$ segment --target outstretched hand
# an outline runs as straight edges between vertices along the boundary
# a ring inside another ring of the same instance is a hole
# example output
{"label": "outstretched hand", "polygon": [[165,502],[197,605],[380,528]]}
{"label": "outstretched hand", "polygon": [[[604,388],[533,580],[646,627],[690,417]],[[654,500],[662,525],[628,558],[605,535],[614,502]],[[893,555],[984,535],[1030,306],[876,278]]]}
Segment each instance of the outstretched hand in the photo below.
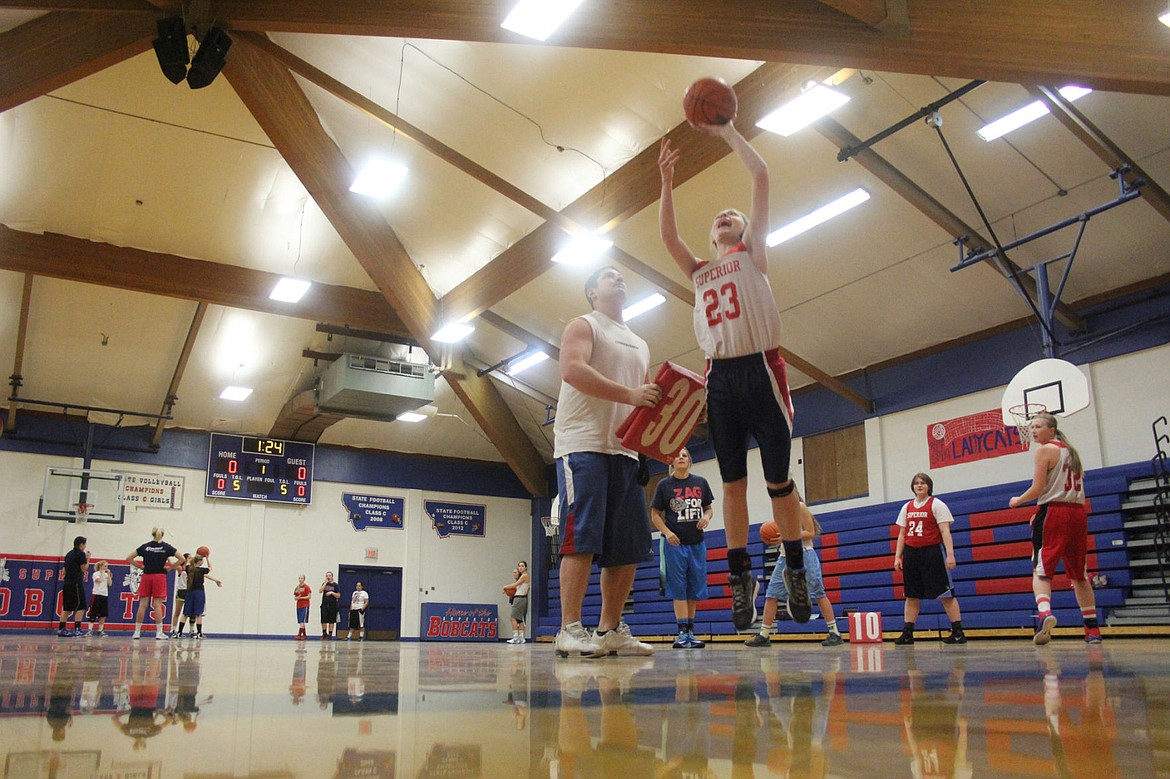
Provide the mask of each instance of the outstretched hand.
{"label": "outstretched hand", "polygon": [[672,185],[673,180],[674,168],[681,154],[681,151],[672,147],[669,139],[664,137],[660,147],[660,153],[658,162],[660,173],[663,183],[669,186]]}

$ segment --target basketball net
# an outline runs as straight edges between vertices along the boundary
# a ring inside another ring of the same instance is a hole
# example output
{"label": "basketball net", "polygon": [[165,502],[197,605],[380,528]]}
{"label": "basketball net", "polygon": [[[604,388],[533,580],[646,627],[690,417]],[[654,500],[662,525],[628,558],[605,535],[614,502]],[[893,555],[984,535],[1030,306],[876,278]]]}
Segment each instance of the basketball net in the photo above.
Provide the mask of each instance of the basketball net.
{"label": "basketball net", "polygon": [[79,524],[86,524],[87,520],[88,510],[95,505],[83,502],[79,502],[74,504],[76,509],[75,514],[75,521]]}
{"label": "basketball net", "polygon": [[556,536],[558,531],[558,526],[552,522],[553,518],[550,516],[542,516],[540,519],[546,536],[551,537]]}
{"label": "basketball net", "polygon": [[1026,403],[1009,407],[1009,412],[1016,421],[1021,448],[1025,451],[1029,449],[1032,442],[1030,423],[1035,416],[1047,411],[1046,405],[1038,403]]}

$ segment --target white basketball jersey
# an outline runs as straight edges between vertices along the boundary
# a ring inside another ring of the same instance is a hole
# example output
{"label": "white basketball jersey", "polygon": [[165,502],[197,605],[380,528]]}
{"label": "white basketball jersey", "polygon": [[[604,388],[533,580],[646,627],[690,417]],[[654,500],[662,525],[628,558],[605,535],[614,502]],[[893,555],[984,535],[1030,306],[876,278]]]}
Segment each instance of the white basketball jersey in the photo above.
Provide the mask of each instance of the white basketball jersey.
{"label": "white basketball jersey", "polygon": [[[583,393],[566,382],[561,382],[556,418],[554,424],[554,457],[559,458],[574,452],[592,452],[627,455],[636,459],[638,454],[623,446],[616,434],[617,428],[634,409],[633,405],[617,403]],[[645,383],[649,362],[649,350],[645,341],[633,333],[625,323],[614,321],[597,310],[581,317],[592,327],[593,345],[589,364],[607,378],[628,387],[635,387]]]}
{"label": "white basketball jersey", "polygon": [[721,359],[759,353],[778,347],[781,339],[781,321],[767,276],[759,271],[744,245],[740,243],[737,248],[717,260],[700,264],[692,275],[696,296],[694,312],[694,327],[698,343],[708,358]]}
{"label": "white basketball jersey", "polygon": [[1056,466],[1048,471],[1044,490],[1037,500],[1038,504],[1057,502],[1080,504],[1084,504],[1085,498],[1082,473],[1074,473],[1072,465],[1071,456],[1066,446],[1058,441],[1049,442],[1059,448],[1059,458]]}

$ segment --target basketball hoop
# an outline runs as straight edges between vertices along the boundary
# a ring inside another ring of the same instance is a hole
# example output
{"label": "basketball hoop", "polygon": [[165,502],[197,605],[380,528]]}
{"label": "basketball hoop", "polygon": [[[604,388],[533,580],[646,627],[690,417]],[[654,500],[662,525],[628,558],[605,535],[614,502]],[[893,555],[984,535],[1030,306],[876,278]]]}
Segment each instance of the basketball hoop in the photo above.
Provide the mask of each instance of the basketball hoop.
{"label": "basketball hoop", "polygon": [[1025,403],[1010,407],[1008,410],[1015,420],[1022,450],[1027,451],[1030,447],[1032,440],[1030,422],[1037,415],[1047,411],[1047,407],[1040,403]]}
{"label": "basketball hoop", "polygon": [[545,535],[548,537],[553,537],[557,535],[558,530],[558,526],[552,522],[553,518],[550,516],[542,516],[540,520],[544,529]]}
{"label": "basketball hoop", "polygon": [[79,524],[86,524],[89,509],[93,508],[94,504],[83,502],[79,502],[75,504],[75,521]]}

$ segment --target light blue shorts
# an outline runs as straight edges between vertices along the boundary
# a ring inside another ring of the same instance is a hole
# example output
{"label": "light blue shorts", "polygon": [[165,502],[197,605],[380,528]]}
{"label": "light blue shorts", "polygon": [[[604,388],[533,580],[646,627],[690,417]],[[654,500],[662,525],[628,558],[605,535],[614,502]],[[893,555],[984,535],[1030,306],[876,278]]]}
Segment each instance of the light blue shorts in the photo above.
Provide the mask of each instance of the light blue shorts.
{"label": "light blue shorts", "polygon": [[[823,582],[820,560],[815,550],[806,549],[802,552],[810,601],[814,604],[819,598],[826,597]],[[781,556],[778,560],[772,574],[767,590],[766,597],[775,599],[779,601],[787,601],[788,594],[784,585],[782,576],[786,565],[786,558]]]}

